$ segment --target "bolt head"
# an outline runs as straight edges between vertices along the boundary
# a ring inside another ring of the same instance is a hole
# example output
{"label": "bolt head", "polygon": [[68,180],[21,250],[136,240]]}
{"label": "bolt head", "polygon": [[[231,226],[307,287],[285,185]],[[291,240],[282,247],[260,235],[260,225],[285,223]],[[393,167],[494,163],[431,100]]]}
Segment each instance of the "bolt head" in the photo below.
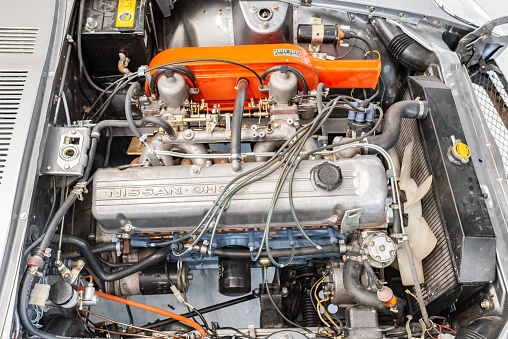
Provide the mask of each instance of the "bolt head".
{"label": "bolt head", "polygon": [[277,4],[274,4],[272,8],[274,9],[272,10],[278,10],[279,6],[278,8]]}
{"label": "bolt head", "polygon": [[399,13],[399,17],[402,17],[400,18],[404,17],[404,13]]}
{"label": "bolt head", "polygon": [[130,232],[132,230],[132,226],[129,222],[128,224],[125,224],[123,228],[125,232]]}
{"label": "bolt head", "polygon": [[370,12],[374,12],[375,11],[375,7],[370,7],[369,10]]}
{"label": "bolt head", "polygon": [[267,22],[263,22],[261,26],[263,29],[267,29],[269,27],[269,23]]}
{"label": "bolt head", "polygon": [[47,170],[51,170],[52,167],[51,166],[47,166]]}
{"label": "bolt head", "polygon": [[77,132],[74,128],[72,131],[71,129],[71,134],[76,134]]}
{"label": "bolt head", "polygon": [[332,217],[331,215],[331,220],[333,223],[337,223],[339,218],[338,217],[337,215],[333,215]]}
{"label": "bolt head", "polygon": [[21,213],[20,215],[20,219],[23,220],[27,219],[27,214],[25,213]]}
{"label": "bolt head", "polygon": [[69,164],[65,164],[64,167],[65,171],[66,170],[70,169],[70,165]]}

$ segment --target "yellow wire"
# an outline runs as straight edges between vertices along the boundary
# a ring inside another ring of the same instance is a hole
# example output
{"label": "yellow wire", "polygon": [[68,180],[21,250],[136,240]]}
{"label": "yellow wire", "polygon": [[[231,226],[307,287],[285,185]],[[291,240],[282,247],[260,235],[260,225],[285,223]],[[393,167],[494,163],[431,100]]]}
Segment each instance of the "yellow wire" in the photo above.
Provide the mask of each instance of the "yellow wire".
{"label": "yellow wire", "polygon": [[[326,316],[335,327],[339,329],[342,328],[336,324],[332,319],[325,308],[322,304],[317,295],[318,286],[324,282],[324,278],[322,278],[318,283],[315,288],[314,294],[319,306],[321,307],[323,311]],[[319,315],[319,312],[318,313]]]}
{"label": "yellow wire", "polygon": [[[380,58],[380,53],[376,50],[372,51],[372,52],[373,53],[377,53],[378,54],[378,58]],[[365,53],[364,57],[368,55],[370,53],[371,53],[371,51],[369,51]]]}
{"label": "yellow wire", "polygon": [[354,97],[353,94],[355,88],[352,88],[351,93],[351,95],[349,96]]}
{"label": "yellow wire", "polygon": [[316,310],[321,321],[328,327],[330,327],[330,325],[326,322],[322,316],[321,312],[319,310],[320,306],[318,304]]}

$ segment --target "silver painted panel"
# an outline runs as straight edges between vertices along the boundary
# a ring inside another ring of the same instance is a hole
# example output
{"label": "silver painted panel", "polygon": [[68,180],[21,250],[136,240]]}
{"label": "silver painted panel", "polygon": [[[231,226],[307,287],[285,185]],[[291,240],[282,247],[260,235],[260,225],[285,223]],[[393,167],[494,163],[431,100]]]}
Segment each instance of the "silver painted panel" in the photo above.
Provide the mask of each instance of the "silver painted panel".
{"label": "silver painted panel", "polygon": [[[22,248],[29,219],[31,199],[37,176],[38,160],[46,117],[46,109],[50,103],[49,92],[46,88],[51,89],[63,37],[62,33],[65,17],[65,2],[56,0],[35,2],[27,0],[4,1],[0,13],[0,22],[2,27],[27,28],[37,32],[32,51],[28,53],[0,53],[0,71],[27,71],[24,86],[15,114],[8,142],[0,187],[0,231],[2,235],[0,239],[0,274],[1,278],[0,283],[0,316],[1,338],[9,339],[14,308],[17,295],[20,263],[20,253]],[[53,60],[48,56],[48,52],[55,53]],[[54,35],[57,30],[61,34]]]}

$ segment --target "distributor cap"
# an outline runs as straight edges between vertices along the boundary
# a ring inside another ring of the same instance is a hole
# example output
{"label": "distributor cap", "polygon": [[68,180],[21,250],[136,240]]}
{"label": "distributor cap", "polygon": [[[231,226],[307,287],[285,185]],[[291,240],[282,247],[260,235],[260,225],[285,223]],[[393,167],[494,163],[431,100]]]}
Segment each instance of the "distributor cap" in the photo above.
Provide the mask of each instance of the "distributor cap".
{"label": "distributor cap", "polygon": [[316,186],[320,188],[325,189],[329,191],[339,188],[343,182],[343,178],[341,168],[329,162],[325,162],[321,164],[314,167],[311,171],[311,175],[313,179]]}

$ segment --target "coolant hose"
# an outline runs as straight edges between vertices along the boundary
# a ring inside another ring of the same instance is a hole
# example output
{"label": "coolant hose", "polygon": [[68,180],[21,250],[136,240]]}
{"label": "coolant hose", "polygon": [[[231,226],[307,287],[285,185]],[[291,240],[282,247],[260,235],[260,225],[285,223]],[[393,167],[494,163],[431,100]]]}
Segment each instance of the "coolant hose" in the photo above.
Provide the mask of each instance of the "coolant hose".
{"label": "coolant hose", "polygon": [[[400,101],[391,105],[385,114],[383,120],[382,133],[377,135],[367,137],[367,143],[379,146],[386,150],[391,149],[397,141],[400,135],[402,118],[419,119],[425,119],[429,110],[427,101],[411,100],[407,100],[405,101]],[[370,150],[369,153],[375,153],[375,150]]]}
{"label": "coolant hose", "polygon": [[348,257],[344,263],[343,272],[343,281],[344,287],[349,296],[353,299],[354,302],[363,306],[367,306],[375,308],[377,312],[384,314],[389,314],[390,310],[378,298],[377,294],[364,288],[360,282],[360,278],[363,265],[358,261],[350,258],[353,257],[361,257],[360,253],[356,252],[349,252],[345,255]]}
{"label": "coolant hose", "polygon": [[231,131],[230,158],[232,163],[232,167],[235,172],[238,172],[241,168],[240,164],[241,158],[241,137],[242,121],[247,93],[248,80],[242,78],[238,80],[237,87],[237,93],[235,101],[231,126]]}
{"label": "coolant hose", "polygon": [[[72,245],[78,248],[85,261],[93,272],[94,272],[98,279],[109,282],[119,280],[135,273],[147,267],[158,263],[166,259],[171,252],[171,246],[162,247],[145,258],[127,267],[117,271],[109,273],[104,271],[100,263],[96,258],[90,247],[86,241],[78,237],[67,235],[62,236],[62,243]],[[53,238],[53,242],[58,242],[60,237],[56,234]]]}

